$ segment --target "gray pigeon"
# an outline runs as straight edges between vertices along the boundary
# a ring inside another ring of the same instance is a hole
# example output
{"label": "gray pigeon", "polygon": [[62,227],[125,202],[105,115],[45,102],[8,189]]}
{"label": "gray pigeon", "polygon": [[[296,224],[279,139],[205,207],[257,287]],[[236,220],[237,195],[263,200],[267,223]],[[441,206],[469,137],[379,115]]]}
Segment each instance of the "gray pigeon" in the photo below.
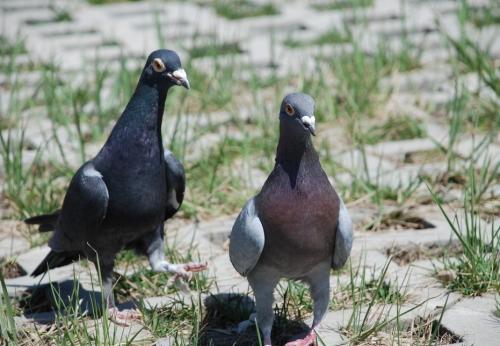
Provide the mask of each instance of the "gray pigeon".
{"label": "gray pigeon", "polygon": [[151,53],[144,67],[134,94],[113,129],[107,141],[96,157],[85,163],[74,175],[67,190],[61,210],[49,215],[36,216],[25,221],[29,224],[39,224],[41,231],[55,231],[49,242],[51,251],[31,275],[36,276],[45,272],[49,269],[65,265],[84,257],[94,262],[99,269],[103,280],[103,293],[109,306],[110,318],[119,324],[128,325],[128,320],[139,318],[139,313],[134,310],[117,311],[112,292],[112,275],[116,253],[123,249],[132,249],[147,256],[153,270],[159,272],[171,272],[184,277],[190,272],[204,270],[206,265],[197,263],[171,264],[164,259],[164,222],[175,214],[183,201],[185,186],[185,178],[183,166],[170,151],[163,149],[161,127],[166,97],[170,87],[178,85],[189,89],[189,83],[177,54],[169,50],[158,50]]}
{"label": "gray pigeon", "polygon": [[311,96],[300,93],[291,93],[284,98],[280,111],[280,134],[275,163],[275,167],[258,195],[248,201],[236,220],[231,232],[229,252],[231,261],[235,269],[243,276],[247,276],[256,298],[257,321],[263,335],[265,346],[271,346],[271,332],[273,321],[273,291],[281,278],[289,278],[303,281],[309,284],[312,298],[314,302],[314,317],[311,329],[305,338],[289,342],[288,346],[296,345],[304,346],[317,343],[315,330],[319,325],[328,307],[330,287],[329,282],[331,268],[340,269],[348,259],[352,245],[352,223],[343,202],[330,183],[327,176],[323,170],[311,139],[311,134],[315,135],[314,101]]}

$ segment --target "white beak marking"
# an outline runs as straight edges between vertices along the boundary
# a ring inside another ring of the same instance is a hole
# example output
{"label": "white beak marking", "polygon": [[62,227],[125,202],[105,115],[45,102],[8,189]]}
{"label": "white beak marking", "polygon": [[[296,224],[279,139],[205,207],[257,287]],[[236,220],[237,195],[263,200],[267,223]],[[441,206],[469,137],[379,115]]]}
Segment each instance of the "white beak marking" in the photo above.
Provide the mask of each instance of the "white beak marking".
{"label": "white beak marking", "polygon": [[187,75],[184,69],[181,68],[173,72],[172,74],[176,79],[185,80],[187,79]]}
{"label": "white beak marking", "polygon": [[313,128],[315,125],[315,117],[314,115],[312,116],[305,116],[301,117],[301,121],[306,125],[311,125]]}

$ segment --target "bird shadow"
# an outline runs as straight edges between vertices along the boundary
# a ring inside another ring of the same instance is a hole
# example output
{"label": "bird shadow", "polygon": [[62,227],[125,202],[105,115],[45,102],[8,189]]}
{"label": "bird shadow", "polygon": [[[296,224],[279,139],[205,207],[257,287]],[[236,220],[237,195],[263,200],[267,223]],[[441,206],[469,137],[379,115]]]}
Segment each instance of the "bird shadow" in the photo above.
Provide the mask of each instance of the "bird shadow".
{"label": "bird shadow", "polygon": [[[260,346],[262,338],[255,324],[251,323],[249,327],[240,333],[236,332],[239,323],[248,319],[251,314],[255,311],[255,301],[247,295],[235,293],[221,293],[211,295],[206,298],[204,302],[205,308],[205,315],[200,324],[200,330],[198,346],[207,346],[211,345],[226,346],[238,345],[243,346]],[[298,336],[304,336],[310,329],[304,322],[287,318],[278,306],[275,310],[272,338],[273,345],[283,345],[287,342],[294,339]]]}
{"label": "bird shadow", "polygon": [[[95,290],[88,290],[82,287],[78,280],[66,280],[66,281],[37,285],[29,287],[22,295],[20,301],[20,307],[27,318],[31,319],[40,324],[50,324],[55,322],[58,314],[74,314],[90,316],[97,318],[101,317],[103,313],[104,302],[102,292]],[[135,308],[135,303],[131,302],[126,302],[117,306],[120,309]]]}

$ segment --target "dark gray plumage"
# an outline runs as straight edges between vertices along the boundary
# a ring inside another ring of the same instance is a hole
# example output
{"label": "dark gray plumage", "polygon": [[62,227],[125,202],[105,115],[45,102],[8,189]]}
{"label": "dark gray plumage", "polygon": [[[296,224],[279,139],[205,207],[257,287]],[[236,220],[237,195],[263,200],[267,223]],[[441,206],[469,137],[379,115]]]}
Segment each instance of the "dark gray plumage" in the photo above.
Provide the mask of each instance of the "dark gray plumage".
{"label": "dark gray plumage", "polygon": [[275,166],[259,194],[247,202],[237,219],[231,232],[230,257],[232,264],[241,275],[247,276],[256,298],[258,324],[263,334],[265,346],[271,345],[271,331],[273,320],[272,302],[274,289],[281,277],[301,280],[309,284],[314,305],[314,319],[310,333],[306,337],[286,344],[306,346],[316,342],[315,328],[319,325],[327,309],[329,300],[329,280],[331,268],[338,269],[344,265],[349,256],[352,245],[352,224],[344,204],[333,188],[321,166],[318,156],[313,146],[310,135],[315,133],[314,100],[309,95],[298,93],[286,95],[282,103],[280,111],[280,134]]}
{"label": "dark gray plumage", "polygon": [[128,317],[134,317],[134,313],[118,311],[114,307],[112,288],[112,273],[116,254],[126,247],[148,256],[153,270],[174,272],[179,275],[186,275],[188,271],[204,270],[205,265],[197,264],[173,265],[164,260],[163,223],[177,212],[183,200],[185,185],[184,170],[181,163],[171,153],[163,148],[161,128],[166,97],[170,86],[181,85],[189,89],[189,83],[177,54],[169,50],[158,50],[149,55],[134,94],[113,129],[107,141],[96,157],[84,164],[76,173],[69,186],[61,209],[50,215],[38,216],[25,221],[29,224],[39,224],[41,231],[55,230],[49,244],[52,250],[32,274],[36,276],[52,268],[67,264],[81,257],[85,257],[98,264],[103,278],[104,293],[115,321],[125,324]]}

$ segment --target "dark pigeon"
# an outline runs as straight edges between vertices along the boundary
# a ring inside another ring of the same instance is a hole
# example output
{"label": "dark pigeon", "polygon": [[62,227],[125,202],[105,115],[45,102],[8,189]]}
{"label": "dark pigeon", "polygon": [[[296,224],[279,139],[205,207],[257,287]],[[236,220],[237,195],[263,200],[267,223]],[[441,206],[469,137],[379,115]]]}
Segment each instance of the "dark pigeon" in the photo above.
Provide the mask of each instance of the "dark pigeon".
{"label": "dark pigeon", "polygon": [[303,281],[310,285],[311,296],[314,302],[314,318],[310,332],[304,338],[289,342],[287,346],[316,344],[315,330],[319,325],[328,307],[330,268],[340,269],[348,259],[352,245],[352,224],[348,213],[342,201],[330,183],[327,176],[323,170],[311,139],[315,132],[314,101],[308,94],[294,93],[286,96],[282,103],[280,111],[280,135],[277,150],[275,166],[259,194],[247,202],[234,224],[231,234],[229,251],[232,265],[242,275],[247,277],[255,295],[257,310],[257,322],[263,334],[265,346],[271,346],[271,332],[273,321],[273,290],[281,278],[289,278]]}
{"label": "dark pigeon", "polygon": [[148,256],[152,270],[162,272],[171,272],[181,276],[187,276],[188,272],[203,270],[206,265],[194,263],[173,265],[167,262],[164,255],[164,222],[177,212],[183,200],[185,187],[185,178],[183,166],[170,151],[163,149],[161,127],[167,91],[173,86],[179,85],[189,89],[189,83],[177,54],[169,50],[158,50],[151,53],[144,67],[134,94],[113,129],[107,141],[96,157],[84,164],[73,177],[67,190],[61,209],[50,215],[36,216],[25,221],[29,224],[39,224],[41,231],[55,231],[49,242],[51,251],[31,275],[36,276],[52,268],[65,265],[84,257],[94,262],[99,269],[103,280],[103,291],[110,309],[110,317],[119,324],[127,324],[127,320],[138,317],[135,311],[118,311],[115,307],[112,291],[112,275],[116,253],[123,249],[133,249],[138,253]]}

